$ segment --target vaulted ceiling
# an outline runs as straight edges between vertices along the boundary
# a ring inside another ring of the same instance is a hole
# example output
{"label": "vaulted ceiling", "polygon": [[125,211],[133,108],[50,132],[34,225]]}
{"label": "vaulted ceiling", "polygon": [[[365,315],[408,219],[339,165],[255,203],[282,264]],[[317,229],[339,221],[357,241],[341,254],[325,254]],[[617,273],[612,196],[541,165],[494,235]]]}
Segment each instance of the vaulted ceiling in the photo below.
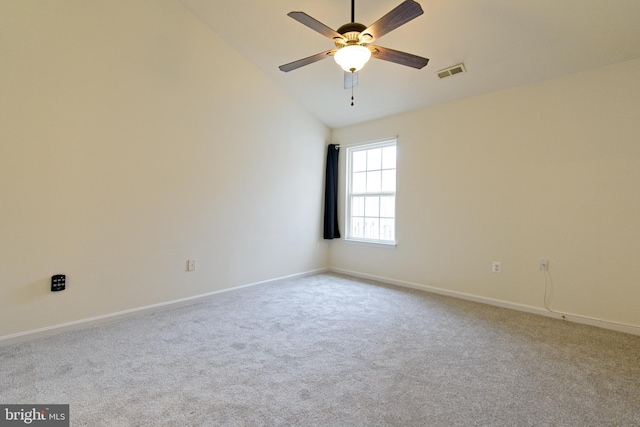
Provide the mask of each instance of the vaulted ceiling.
{"label": "vaulted ceiling", "polygon": [[[640,0],[418,0],[425,13],[376,41],[378,45],[430,58],[429,64],[420,71],[385,61],[371,60],[359,74],[359,83],[355,90],[355,106],[350,105],[351,91],[343,88],[343,70],[330,58],[284,74],[277,66],[333,48],[331,41],[287,16],[289,11],[303,11],[335,30],[351,20],[351,2],[347,0],[178,0],[247,59],[295,98],[301,105],[332,129],[503,89],[588,70],[640,57]],[[369,26],[399,4],[402,0],[356,0],[355,21]],[[443,79],[438,78],[437,71],[463,62],[468,72]]]}

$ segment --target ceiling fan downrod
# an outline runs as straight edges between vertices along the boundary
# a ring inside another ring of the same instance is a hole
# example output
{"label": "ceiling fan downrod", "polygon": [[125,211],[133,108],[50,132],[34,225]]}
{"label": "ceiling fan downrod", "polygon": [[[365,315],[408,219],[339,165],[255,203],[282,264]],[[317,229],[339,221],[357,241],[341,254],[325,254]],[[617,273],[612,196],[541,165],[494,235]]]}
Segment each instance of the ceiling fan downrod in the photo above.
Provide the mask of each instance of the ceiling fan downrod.
{"label": "ceiling fan downrod", "polygon": [[351,0],[351,23],[355,23],[355,0]]}

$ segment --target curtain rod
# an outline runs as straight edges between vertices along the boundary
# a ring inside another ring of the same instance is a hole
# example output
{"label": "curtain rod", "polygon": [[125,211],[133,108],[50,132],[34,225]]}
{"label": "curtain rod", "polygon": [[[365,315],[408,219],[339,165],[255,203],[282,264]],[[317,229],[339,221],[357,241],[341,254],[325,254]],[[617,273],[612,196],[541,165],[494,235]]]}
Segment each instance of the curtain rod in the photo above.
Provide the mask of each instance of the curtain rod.
{"label": "curtain rod", "polygon": [[395,135],[395,136],[368,141],[354,143],[348,144],[334,144],[334,148],[337,149],[341,147],[347,147],[365,145],[385,142],[394,139],[398,140],[398,135]]}

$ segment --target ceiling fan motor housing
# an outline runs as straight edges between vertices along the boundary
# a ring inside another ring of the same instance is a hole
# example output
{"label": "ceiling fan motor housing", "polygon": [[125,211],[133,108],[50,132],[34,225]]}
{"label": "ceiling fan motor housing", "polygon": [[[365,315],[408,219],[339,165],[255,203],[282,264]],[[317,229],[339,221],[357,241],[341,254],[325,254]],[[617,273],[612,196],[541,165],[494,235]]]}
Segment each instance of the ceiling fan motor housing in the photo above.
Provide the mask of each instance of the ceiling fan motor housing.
{"label": "ceiling fan motor housing", "polygon": [[373,37],[369,34],[361,34],[367,27],[360,23],[356,23],[354,22],[343,25],[336,31],[343,36],[342,40],[336,37],[334,40],[337,48],[347,45],[361,44],[365,44],[369,42]]}

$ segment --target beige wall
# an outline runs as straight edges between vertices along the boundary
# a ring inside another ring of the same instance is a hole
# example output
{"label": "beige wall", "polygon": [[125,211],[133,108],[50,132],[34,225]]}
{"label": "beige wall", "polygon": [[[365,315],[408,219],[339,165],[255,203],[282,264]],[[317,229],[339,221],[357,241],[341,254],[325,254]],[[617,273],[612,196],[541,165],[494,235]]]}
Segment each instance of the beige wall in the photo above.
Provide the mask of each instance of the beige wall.
{"label": "beige wall", "polygon": [[[327,267],[327,249],[319,251],[325,149],[330,130],[297,106],[291,99],[174,0],[108,1],[61,0],[48,2],[4,1],[0,3],[0,270],[0,337],[16,333]],[[51,274],[67,273],[67,290],[57,293],[48,291]],[[185,273],[188,258],[197,259],[197,271]]]}
{"label": "beige wall", "polygon": [[[293,100],[173,0],[93,2],[62,0],[51,2],[0,2],[0,337],[316,269],[328,266],[487,298],[542,308],[545,278],[537,269],[539,258],[549,258],[553,288],[552,309],[591,318],[640,326],[640,221],[640,80],[640,60],[593,71],[333,131],[333,141],[345,144],[398,135],[398,245],[395,251],[340,242],[320,243],[324,155],[330,130],[294,104]],[[60,294],[48,292],[51,274],[67,273],[68,289]],[[502,275],[489,273],[493,260],[502,261]],[[185,272],[188,258],[197,258],[197,272]]]}
{"label": "beige wall", "polygon": [[[398,135],[397,249],[393,250],[359,246],[339,241],[331,243],[331,266],[338,268],[542,309],[545,286],[544,274],[538,270],[538,259],[549,258],[553,295],[550,308],[571,314],[640,327],[640,78],[640,59],[606,68],[500,92],[334,131],[333,142],[347,144]],[[503,274],[491,274],[491,261],[502,261]]]}

